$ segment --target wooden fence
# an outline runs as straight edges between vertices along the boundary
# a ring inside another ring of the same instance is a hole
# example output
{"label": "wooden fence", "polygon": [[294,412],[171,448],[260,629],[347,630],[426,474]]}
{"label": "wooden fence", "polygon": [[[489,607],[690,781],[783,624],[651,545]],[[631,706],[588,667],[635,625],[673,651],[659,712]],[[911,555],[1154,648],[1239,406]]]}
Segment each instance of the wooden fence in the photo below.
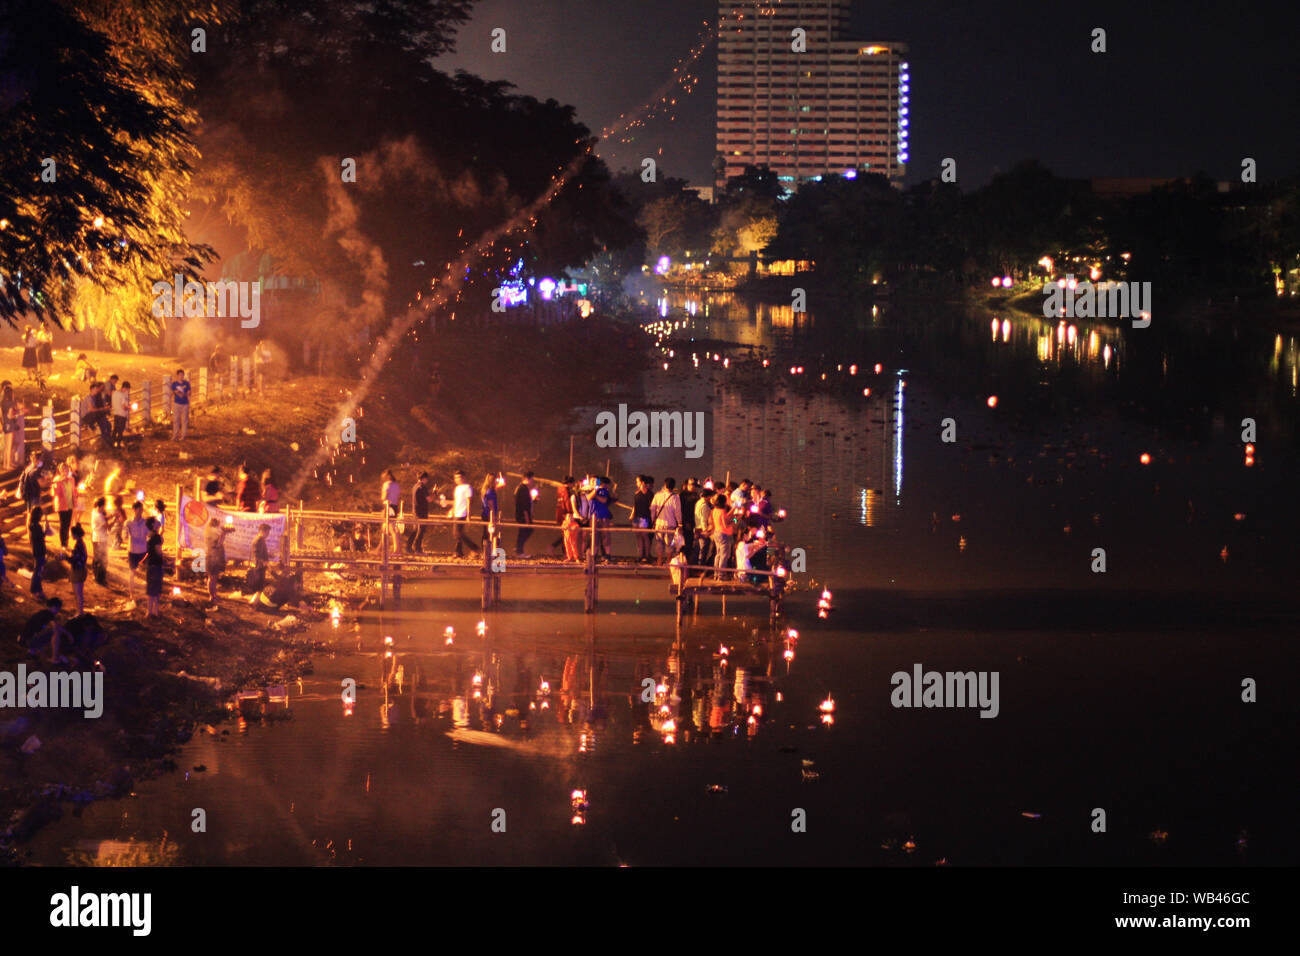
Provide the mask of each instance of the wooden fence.
{"label": "wooden fence", "polygon": [[[47,401],[35,415],[27,414],[24,424],[24,459],[36,448],[44,449],[50,462],[56,462],[85,448],[99,449],[101,440],[97,427],[83,424],[83,417],[90,409],[86,396],[75,396],[60,407]],[[264,383],[262,373],[253,367],[251,357],[230,356],[228,366],[219,373],[201,367],[191,381],[191,415],[210,405],[262,391]],[[132,384],[125,438],[136,441],[169,422],[172,415],[170,377]],[[15,467],[0,471],[0,534],[23,533],[26,517],[22,503],[16,497],[18,478],[23,466],[21,462]],[[42,498],[42,506],[49,512],[51,500],[47,491]],[[111,426],[111,405],[108,409]]]}

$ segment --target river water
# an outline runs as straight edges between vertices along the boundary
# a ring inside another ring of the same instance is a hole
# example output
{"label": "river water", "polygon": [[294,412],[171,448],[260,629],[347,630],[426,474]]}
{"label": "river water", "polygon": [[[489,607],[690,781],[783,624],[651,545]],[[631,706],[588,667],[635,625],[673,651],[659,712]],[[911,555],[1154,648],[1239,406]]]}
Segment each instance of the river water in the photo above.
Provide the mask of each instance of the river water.
{"label": "river water", "polygon": [[[580,578],[505,577],[502,608],[481,616],[472,584],[408,584],[401,609],[319,628],[330,649],[287,698],[196,736],[178,756],[178,772],[140,784],[132,798],[97,803],[42,830],[28,845],[35,863],[284,864],[1162,864],[1296,863],[1297,829],[1290,810],[1296,730],[1295,661],[1297,338],[1266,330],[1155,323],[1149,331],[1047,322],[1018,314],[864,304],[800,314],[729,298],[647,298],[645,342],[659,360],[638,383],[611,383],[608,404],[574,411],[578,471],[611,470],[630,499],[631,475],[752,478],[774,489],[787,547],[801,548],[807,569],[781,628],[770,629],[763,602],[703,600],[699,617],[677,630],[663,579],[602,582],[598,613],[582,614]],[[617,406],[705,413],[706,439],[699,459],[676,449],[596,449],[594,414]],[[914,669],[997,674],[997,709],[894,707],[891,677]],[[344,706],[339,687],[349,677],[360,685],[355,707]],[[1241,419],[1255,420],[1254,452],[1248,465]],[[834,592],[829,620],[815,614],[821,588]],[[1257,702],[1243,702],[1243,680],[1256,683]]]}

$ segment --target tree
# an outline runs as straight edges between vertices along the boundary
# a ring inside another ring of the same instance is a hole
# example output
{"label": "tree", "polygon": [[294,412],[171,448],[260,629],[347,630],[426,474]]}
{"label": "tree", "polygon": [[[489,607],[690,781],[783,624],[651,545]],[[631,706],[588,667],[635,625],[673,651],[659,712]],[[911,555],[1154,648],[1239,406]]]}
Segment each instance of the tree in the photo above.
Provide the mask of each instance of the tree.
{"label": "tree", "polygon": [[741,175],[731,177],[727,180],[724,201],[733,201],[754,198],[762,200],[777,200],[782,198],[786,192],[779,179],[777,173],[766,166],[746,165]]}
{"label": "tree", "polygon": [[[184,110],[162,74],[142,73],[124,46],[115,46],[91,24],[60,6],[24,0],[6,3],[0,23],[0,143],[0,315],[12,325],[24,313],[58,323],[69,315],[80,278],[106,292],[150,277],[193,276],[212,252],[185,239],[175,195],[188,172],[191,154]],[[132,314],[117,331],[126,341],[150,325],[152,317]]]}

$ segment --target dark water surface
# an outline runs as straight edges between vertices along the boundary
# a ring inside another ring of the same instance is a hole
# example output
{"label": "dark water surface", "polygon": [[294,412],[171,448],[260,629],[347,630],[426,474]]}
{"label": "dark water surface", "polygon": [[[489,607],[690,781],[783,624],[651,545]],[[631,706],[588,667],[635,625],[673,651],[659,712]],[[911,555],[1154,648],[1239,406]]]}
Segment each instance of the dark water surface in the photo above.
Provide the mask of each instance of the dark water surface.
{"label": "dark water surface", "polygon": [[[320,629],[333,650],[267,719],[221,726],[184,747],[176,774],[142,784],[134,798],[95,804],[39,833],[27,847],[39,863],[126,861],[198,864],[885,864],[1294,864],[1295,708],[1297,341],[1262,331],[1061,326],[1027,317],[865,307],[836,327],[777,308],[672,299],[663,305],[663,362],[612,402],[706,413],[707,441],[698,460],[677,449],[598,449],[580,432],[578,470],[610,467],[630,499],[631,474],[751,477],[774,488],[787,545],[804,549],[809,587],[789,602],[795,657],[759,602],[710,602],[678,634],[663,581],[602,582],[598,614],[581,614],[581,580],[505,576],[503,609],[488,614],[482,640],[473,584],[408,585],[403,609]],[[891,674],[927,670],[999,673],[999,711],[892,707]],[[473,697],[477,672],[502,721],[486,735]],[[385,687],[384,636],[391,635],[403,685]],[[1257,420],[1254,463],[1246,465],[1241,418]],[[339,698],[346,677],[363,684],[351,716]],[[816,593],[834,591],[831,620],[816,619]],[[645,677],[664,689],[650,706],[640,702]],[[1258,682],[1258,703],[1241,701],[1245,678]],[[193,809],[206,810],[207,833],[191,832]],[[954,419],[956,442],[942,442],[943,418]],[[584,791],[587,808],[575,824],[574,791]],[[1106,833],[1091,830],[1096,808],[1106,811]],[[834,699],[833,724],[820,719],[828,694]]]}

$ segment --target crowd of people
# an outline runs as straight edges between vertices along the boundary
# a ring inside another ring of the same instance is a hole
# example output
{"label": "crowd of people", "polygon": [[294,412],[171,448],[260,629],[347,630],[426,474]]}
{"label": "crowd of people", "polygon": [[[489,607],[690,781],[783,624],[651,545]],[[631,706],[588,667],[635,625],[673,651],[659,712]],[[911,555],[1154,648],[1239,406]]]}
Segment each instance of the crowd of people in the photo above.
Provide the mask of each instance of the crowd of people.
{"label": "crowd of people", "polygon": [[[612,536],[616,507],[629,508],[636,533],[637,562],[663,565],[712,567],[719,576],[733,571],[741,579],[747,572],[770,570],[772,551],[780,548],[773,526],[785,516],[774,508],[771,491],[749,480],[716,484],[712,479],[687,478],[679,490],[675,478],[666,478],[657,490],[653,476],[637,475],[633,505],[620,504],[614,483],[606,476],[588,476],[580,482],[571,475],[556,484],[554,523],[559,532],[549,552],[570,562],[583,562],[594,542],[598,561],[613,559]],[[451,547],[457,557],[482,553],[495,526],[502,521],[501,496],[507,483],[501,474],[486,474],[476,488],[462,471],[454,472],[450,497],[432,484],[428,472],[420,472],[411,491],[410,512],[404,511],[402,487],[392,469],[384,471],[379,502],[388,515],[389,550],[423,553],[432,526],[417,522],[431,518],[434,500],[451,520]],[[521,476],[512,493],[516,531],[514,550],[516,557],[528,557],[527,544],[535,530],[539,484],[532,471]],[[362,550],[365,546],[357,527],[341,528],[339,546],[343,550]],[[469,529],[477,514],[483,532],[476,542]]]}
{"label": "crowd of people", "polygon": [[[26,517],[25,525],[32,554],[31,595],[48,604],[45,575],[53,538],[58,540],[58,553],[67,563],[72,596],[78,616],[84,612],[86,580],[92,576],[97,586],[109,591],[108,575],[111,550],[126,550],[128,598],[135,597],[138,576],[143,573],[148,616],[156,616],[162,587],[163,561],[162,535],[167,521],[165,502],[158,498],[147,516],[142,492],[127,506],[125,491],[111,491],[111,480],[105,484],[106,494],[90,499],[89,484],[94,472],[75,455],[70,455],[62,462],[55,462],[47,451],[35,450],[19,477],[14,496],[21,501]],[[88,548],[83,519],[90,523],[90,540]],[[42,502],[47,491],[51,500],[48,512]],[[4,581],[4,571],[0,567],[0,582]]]}

